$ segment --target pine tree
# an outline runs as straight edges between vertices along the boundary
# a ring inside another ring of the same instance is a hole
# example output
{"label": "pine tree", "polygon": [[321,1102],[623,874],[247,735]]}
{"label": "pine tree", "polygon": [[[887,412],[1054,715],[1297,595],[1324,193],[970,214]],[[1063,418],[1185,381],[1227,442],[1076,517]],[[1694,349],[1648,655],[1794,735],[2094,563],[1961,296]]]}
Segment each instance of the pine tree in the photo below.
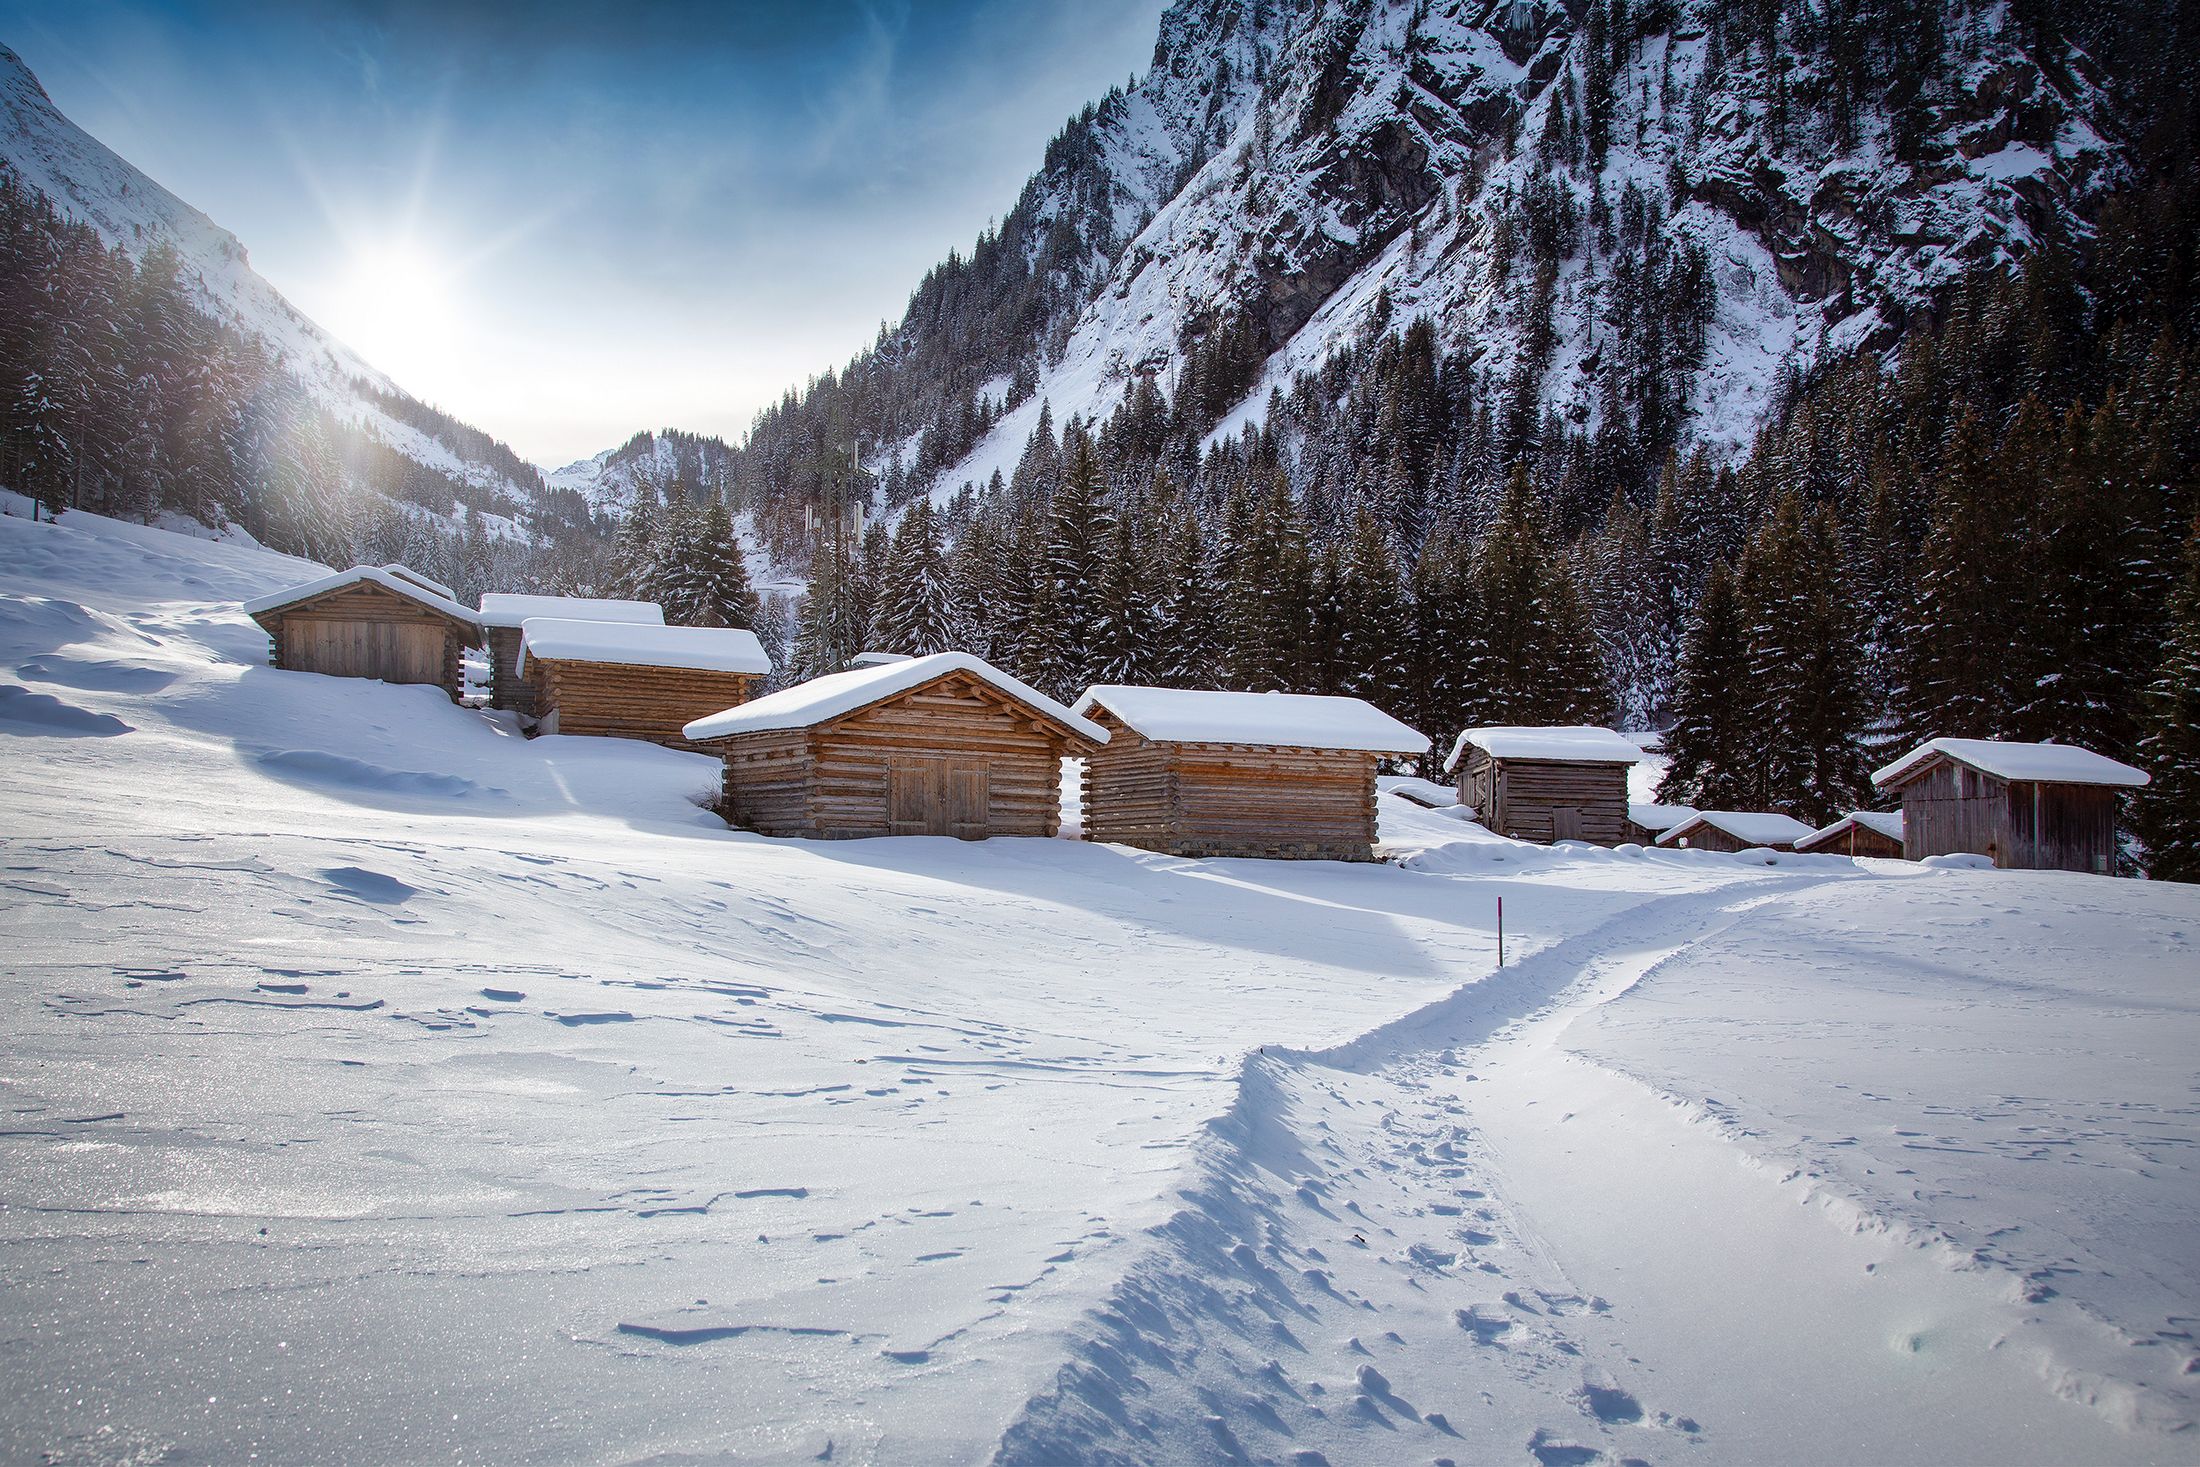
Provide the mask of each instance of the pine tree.
{"label": "pine tree", "polygon": [[2195,521],[2182,553],[2183,575],[2174,593],[2159,668],[2144,697],[2145,730],[2138,754],[2152,781],[2137,796],[2136,831],[2146,846],[2148,874],[2157,879],[2190,882],[2200,881],[2200,519]]}
{"label": "pine tree", "polygon": [[1044,635],[1034,666],[1041,688],[1059,697],[1070,697],[1092,681],[1092,637],[1096,622],[1096,585],[1114,518],[1104,498],[1100,467],[1089,435],[1073,425],[1068,437],[1066,470],[1049,506],[1049,526],[1034,618]]}
{"label": "pine tree", "polygon": [[701,568],[701,625],[754,629],[761,606],[748,574],[745,555],[730,514],[723,500],[713,497],[705,510],[698,537],[697,554]]}
{"label": "pine tree", "polygon": [[956,646],[956,618],[951,591],[949,567],[941,543],[936,516],[929,501],[919,497],[906,511],[887,557],[873,611],[870,644],[877,650],[920,656],[951,650]]}
{"label": "pine tree", "polygon": [[1838,531],[1829,508],[1806,516],[1798,494],[1783,494],[1745,552],[1737,587],[1742,635],[1747,647],[1747,679],[1731,691],[1730,705],[1748,743],[1746,802],[1750,808],[1780,810],[1821,825],[1862,803],[1868,789],[1862,742],[1862,661],[1849,608]]}
{"label": "pine tree", "polygon": [[1669,765],[1657,792],[1661,801],[1711,808],[1732,808],[1745,804],[1750,762],[1738,707],[1747,692],[1748,650],[1733,578],[1722,561],[1713,565],[1686,632],[1676,673],[1673,707],[1674,721],[1664,740]]}
{"label": "pine tree", "polygon": [[632,505],[619,527],[616,544],[618,583],[621,595],[631,599],[655,601],[659,595],[661,571],[657,558],[659,507],[654,488],[644,481],[636,485]]}
{"label": "pine tree", "polygon": [[1373,512],[1363,510],[1356,522],[1339,566],[1340,610],[1337,641],[1338,691],[1368,700],[1400,717],[1413,714],[1411,641],[1414,614],[1388,538]]}

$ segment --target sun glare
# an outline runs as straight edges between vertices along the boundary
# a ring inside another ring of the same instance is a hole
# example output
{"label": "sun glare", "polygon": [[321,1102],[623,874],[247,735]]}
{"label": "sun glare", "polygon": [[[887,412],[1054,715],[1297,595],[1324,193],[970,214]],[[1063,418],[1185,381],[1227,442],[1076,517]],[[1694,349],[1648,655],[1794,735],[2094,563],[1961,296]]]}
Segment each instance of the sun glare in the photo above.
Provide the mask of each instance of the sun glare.
{"label": "sun glare", "polygon": [[415,242],[401,239],[378,242],[355,251],[343,285],[340,337],[382,370],[402,379],[408,367],[427,364],[452,341],[456,305],[445,265]]}

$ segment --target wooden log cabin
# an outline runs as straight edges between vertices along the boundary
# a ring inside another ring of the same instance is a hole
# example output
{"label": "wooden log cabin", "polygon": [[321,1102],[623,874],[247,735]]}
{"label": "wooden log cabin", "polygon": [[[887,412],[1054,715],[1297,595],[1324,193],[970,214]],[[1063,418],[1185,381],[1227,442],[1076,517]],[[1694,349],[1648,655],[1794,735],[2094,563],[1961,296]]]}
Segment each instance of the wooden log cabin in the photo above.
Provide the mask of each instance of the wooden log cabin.
{"label": "wooden log cabin", "polygon": [[491,707],[520,713],[523,722],[535,716],[533,684],[520,672],[520,650],[523,623],[530,618],[596,621],[628,625],[663,626],[662,611],[654,602],[505,593],[487,593],[480,598],[480,619],[485,629],[491,664]]}
{"label": "wooden log cabin", "polygon": [[1627,782],[1629,771],[1641,758],[1641,748],[1611,730],[1592,726],[1504,726],[1468,729],[1458,736],[1445,767],[1457,777],[1460,803],[1473,807],[1486,829],[1509,838],[1547,844],[1568,839],[1611,847],[1629,839]]}
{"label": "wooden log cabin", "polygon": [[917,835],[978,839],[1000,836],[1052,837],[1060,830],[1061,759],[1085,754],[1107,741],[1100,727],[982,660],[963,653],[943,653],[862,667],[820,677],[687,724],[686,738],[723,758],[722,814],[729,824],[771,836],[832,839]]}
{"label": "wooden log cabin", "polygon": [[1626,840],[1643,845],[1654,845],[1667,832],[1700,812],[1693,806],[1635,802],[1629,804],[1627,813]]}
{"label": "wooden log cabin", "polygon": [[1903,818],[1901,812],[1856,811],[1849,814],[1797,842],[1795,848],[1798,853],[1897,859],[1904,857]]}
{"label": "wooden log cabin", "polygon": [[698,717],[748,702],[773,665],[753,632],[745,629],[664,626],[552,618],[529,618],[522,623],[519,670],[532,687],[535,733],[642,739],[677,748],[695,748],[682,729]]}
{"label": "wooden log cabin", "polygon": [[1109,738],[1087,761],[1082,780],[1086,838],[1186,856],[1222,856],[1371,861],[1376,833],[1376,774],[1382,757],[1426,753],[1427,738],[1356,697],[1230,692],[1105,685],[1089,688],[1075,708],[1103,728]]}
{"label": "wooden log cabin", "polygon": [[434,590],[426,579],[390,568],[362,566],[246,602],[243,609],[270,635],[270,663],[279,669],[442,687],[455,703],[461,696],[461,659],[464,648],[482,645],[482,630],[474,613]]}
{"label": "wooden log cabin", "polygon": [[1770,812],[1713,811],[1700,811],[1668,830],[1657,842],[1661,847],[1734,853],[1755,848],[1784,852],[1793,851],[1799,841],[1814,833],[1811,826],[1788,815]]}
{"label": "wooden log cabin", "polygon": [[1999,868],[2111,873],[2116,863],[2119,798],[2125,790],[2146,786],[2150,776],[2138,769],[2075,745],[1935,738],[1873,774],[1875,786],[1902,799],[1904,855],[1911,859],[1958,853],[1986,855]]}

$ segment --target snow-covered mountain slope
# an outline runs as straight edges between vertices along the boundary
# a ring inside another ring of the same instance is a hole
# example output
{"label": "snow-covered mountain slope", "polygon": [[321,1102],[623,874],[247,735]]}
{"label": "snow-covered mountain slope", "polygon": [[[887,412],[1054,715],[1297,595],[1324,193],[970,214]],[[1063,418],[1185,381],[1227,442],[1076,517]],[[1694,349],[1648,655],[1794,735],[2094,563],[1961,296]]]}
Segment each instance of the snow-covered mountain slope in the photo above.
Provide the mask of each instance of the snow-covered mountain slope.
{"label": "snow-covered mountain slope", "polygon": [[[1258,417],[1270,389],[1366,331],[1424,316],[1498,382],[1525,370],[1539,406],[1593,431],[1604,411],[1598,367],[1628,330],[1653,257],[1701,261],[1703,340],[1677,389],[1693,440],[1726,449],[1747,441],[1783,375],[1830,353],[1892,344],[1902,323],[1962,271],[2080,229],[2070,205],[2117,173],[2106,99],[2082,54],[2032,55],[2009,5],[1952,8],[1943,58],[1915,102],[1897,110],[1880,92],[1838,104],[1837,49],[1769,58],[1730,31],[1711,0],[1636,9],[1638,30],[1617,34],[1627,7],[1485,0],[1303,0],[1299,5],[1183,0],[1165,16],[1152,70],[1067,132],[1007,226],[1051,282],[1049,338],[1024,343],[1042,363],[1035,392],[935,483],[943,491],[1012,467],[1045,401],[1062,417],[1104,415],[1141,376],[1178,381],[1193,343],[1221,325],[1240,325],[1269,359],[1225,431]],[[1086,247],[1060,267],[1033,242],[1067,231]]]}
{"label": "snow-covered mountain slope", "polygon": [[[1383,865],[1179,859],[1071,840],[780,842],[729,831],[695,803],[716,777],[706,759],[616,740],[536,738],[430,691],[272,670],[238,599],[315,574],[303,561],[72,512],[53,525],[0,514],[0,942],[0,1104],[0,1457],[9,1460],[1095,1462],[2159,1462],[2189,1460],[2196,1263],[2183,1239],[2199,1197],[2193,887],[1838,859],[1525,847],[1385,795]],[[1494,969],[1496,898],[1504,899],[1507,966]]]}
{"label": "snow-covered mountain slope", "polygon": [[[204,312],[268,344],[317,401],[344,419],[362,426],[403,455],[452,479],[526,500],[533,486],[506,469],[461,451],[417,424],[445,422],[445,415],[425,406],[302,313],[251,268],[246,248],[237,238],[86,133],[60,112],[16,53],[0,44],[0,157],[65,214],[93,227],[107,243],[137,257],[161,241],[175,249]],[[405,403],[410,422],[394,416],[375,394]],[[478,434],[453,421],[448,424],[459,441]]]}

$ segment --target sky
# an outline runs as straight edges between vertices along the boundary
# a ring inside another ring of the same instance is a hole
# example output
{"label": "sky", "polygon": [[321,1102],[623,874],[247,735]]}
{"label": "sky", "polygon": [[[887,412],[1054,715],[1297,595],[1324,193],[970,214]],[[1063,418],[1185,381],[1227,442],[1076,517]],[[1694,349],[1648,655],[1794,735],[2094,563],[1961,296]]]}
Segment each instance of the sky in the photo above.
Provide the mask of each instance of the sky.
{"label": "sky", "polygon": [[1006,212],[1066,118],[1149,64],[1162,0],[942,0],[938,3],[476,4],[413,0],[131,3],[104,0],[0,0],[0,31],[72,121],[243,240],[260,275],[404,387],[552,468],[616,445],[639,429],[674,426],[739,439],[758,408],[871,343],[882,320],[897,320],[921,274]]}

